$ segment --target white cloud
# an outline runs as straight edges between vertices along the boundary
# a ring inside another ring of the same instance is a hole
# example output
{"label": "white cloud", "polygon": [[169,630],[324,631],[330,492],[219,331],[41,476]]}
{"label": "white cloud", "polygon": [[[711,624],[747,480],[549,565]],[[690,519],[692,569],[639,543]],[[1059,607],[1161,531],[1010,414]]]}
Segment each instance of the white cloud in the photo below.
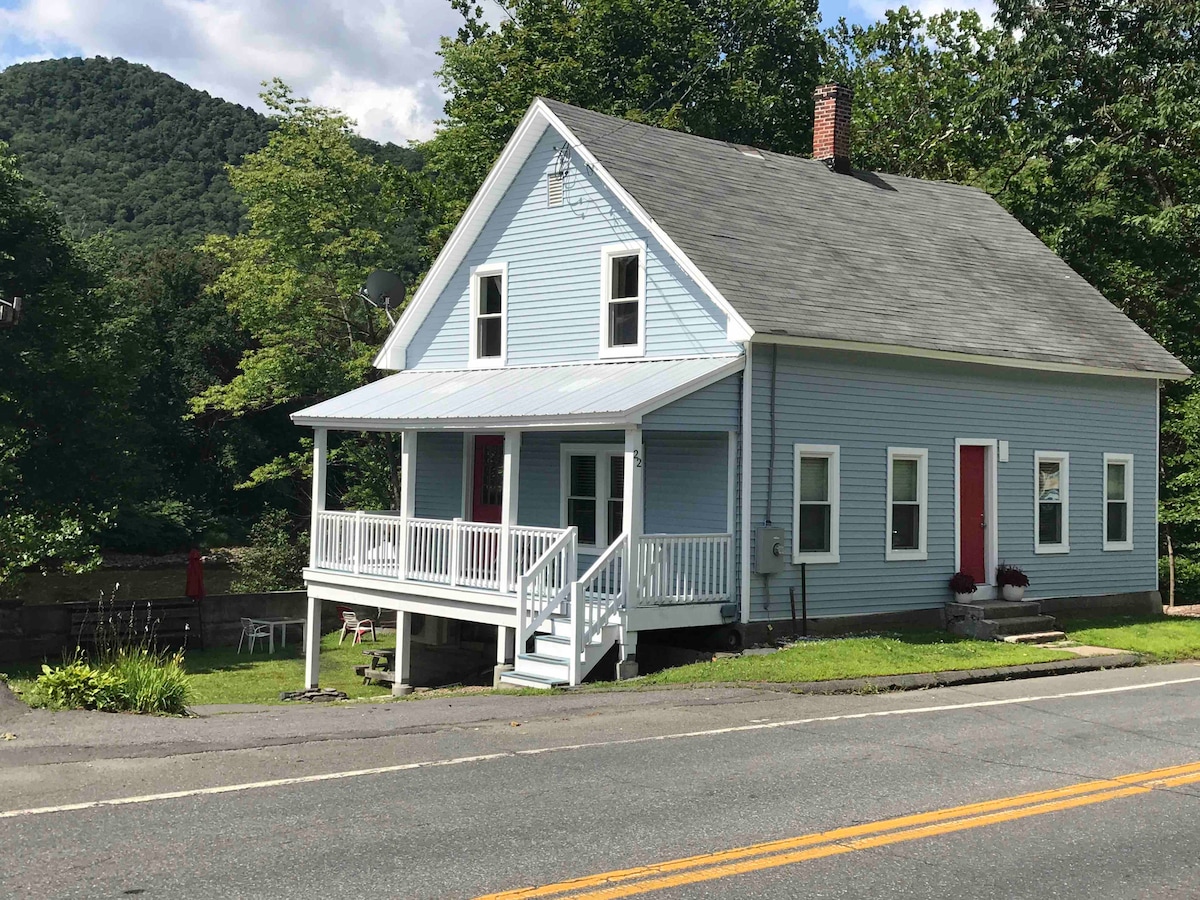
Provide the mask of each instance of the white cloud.
{"label": "white cloud", "polygon": [[444,0],[229,0],[22,0],[14,9],[0,9],[0,35],[12,35],[22,48],[21,59],[71,54],[117,56],[149,65],[193,86],[232,101],[257,106],[261,82],[279,75],[298,93],[318,103],[343,110],[357,120],[362,134],[380,140],[403,141],[430,137],[443,100],[436,79],[438,37],[455,31],[459,18]]}

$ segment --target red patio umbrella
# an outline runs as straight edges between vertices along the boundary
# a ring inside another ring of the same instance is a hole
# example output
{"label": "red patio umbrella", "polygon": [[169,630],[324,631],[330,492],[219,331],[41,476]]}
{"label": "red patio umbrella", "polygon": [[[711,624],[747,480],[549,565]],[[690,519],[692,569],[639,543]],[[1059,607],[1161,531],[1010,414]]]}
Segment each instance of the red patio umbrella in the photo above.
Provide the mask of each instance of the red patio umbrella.
{"label": "red patio umbrella", "polygon": [[197,601],[204,600],[205,592],[203,576],[203,563],[202,558],[198,550],[194,549],[189,554],[186,577],[186,585],[185,596]]}

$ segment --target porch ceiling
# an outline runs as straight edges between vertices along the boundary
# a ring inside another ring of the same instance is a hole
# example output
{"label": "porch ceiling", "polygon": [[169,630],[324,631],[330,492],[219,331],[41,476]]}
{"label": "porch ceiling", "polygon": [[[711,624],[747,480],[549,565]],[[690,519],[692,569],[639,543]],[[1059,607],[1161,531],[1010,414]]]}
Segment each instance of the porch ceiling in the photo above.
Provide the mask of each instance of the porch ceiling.
{"label": "porch ceiling", "polygon": [[640,422],[643,415],[743,369],[743,356],[459,370],[407,370],[292,414],[292,421],[299,425],[358,431],[389,431],[403,429],[472,429],[487,427],[613,426]]}

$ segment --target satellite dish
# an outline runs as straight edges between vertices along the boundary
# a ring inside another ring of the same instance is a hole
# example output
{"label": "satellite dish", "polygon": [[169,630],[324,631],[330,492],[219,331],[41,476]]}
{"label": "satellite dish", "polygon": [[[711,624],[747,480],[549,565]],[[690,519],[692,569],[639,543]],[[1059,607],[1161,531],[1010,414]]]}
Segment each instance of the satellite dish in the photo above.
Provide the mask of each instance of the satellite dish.
{"label": "satellite dish", "polygon": [[363,299],[370,305],[385,311],[391,323],[395,325],[395,320],[392,315],[391,310],[402,305],[405,298],[405,289],[404,284],[400,277],[386,270],[376,269],[369,275],[365,286],[361,292]]}

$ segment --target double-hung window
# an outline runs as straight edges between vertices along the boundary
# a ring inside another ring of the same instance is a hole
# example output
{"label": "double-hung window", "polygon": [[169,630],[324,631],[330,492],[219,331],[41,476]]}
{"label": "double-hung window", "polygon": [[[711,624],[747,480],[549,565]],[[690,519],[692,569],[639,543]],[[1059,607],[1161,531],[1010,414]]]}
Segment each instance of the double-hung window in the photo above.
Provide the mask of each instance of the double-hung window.
{"label": "double-hung window", "polygon": [[506,353],[507,271],[506,264],[488,265],[472,268],[470,293],[471,315],[470,360],[472,364],[480,366],[503,365]]}
{"label": "double-hung window", "polygon": [[1133,456],[1128,454],[1105,453],[1103,457],[1104,469],[1104,534],[1103,547],[1104,551],[1133,549]]}
{"label": "double-hung window", "polygon": [[927,560],[928,449],[887,448],[887,500],[886,521],[887,539],[885,554],[886,560]]}
{"label": "double-hung window", "polygon": [[1065,553],[1069,551],[1069,456],[1066,452],[1035,451],[1034,458],[1035,497],[1034,548],[1036,553]]}
{"label": "double-hung window", "polygon": [[601,335],[600,356],[607,357],[638,356],[644,355],[645,303],[645,245],[641,242],[632,242],[601,247]]}
{"label": "double-hung window", "polygon": [[792,547],[792,558],[794,563],[835,563],[839,561],[840,480],[839,447],[831,445],[795,444],[794,449],[794,509]]}
{"label": "double-hung window", "polygon": [[563,500],[562,519],[565,526],[578,528],[578,541],[581,549],[597,551],[605,548],[621,535],[624,524],[624,451],[621,445],[564,445],[562,453],[562,494]]}

